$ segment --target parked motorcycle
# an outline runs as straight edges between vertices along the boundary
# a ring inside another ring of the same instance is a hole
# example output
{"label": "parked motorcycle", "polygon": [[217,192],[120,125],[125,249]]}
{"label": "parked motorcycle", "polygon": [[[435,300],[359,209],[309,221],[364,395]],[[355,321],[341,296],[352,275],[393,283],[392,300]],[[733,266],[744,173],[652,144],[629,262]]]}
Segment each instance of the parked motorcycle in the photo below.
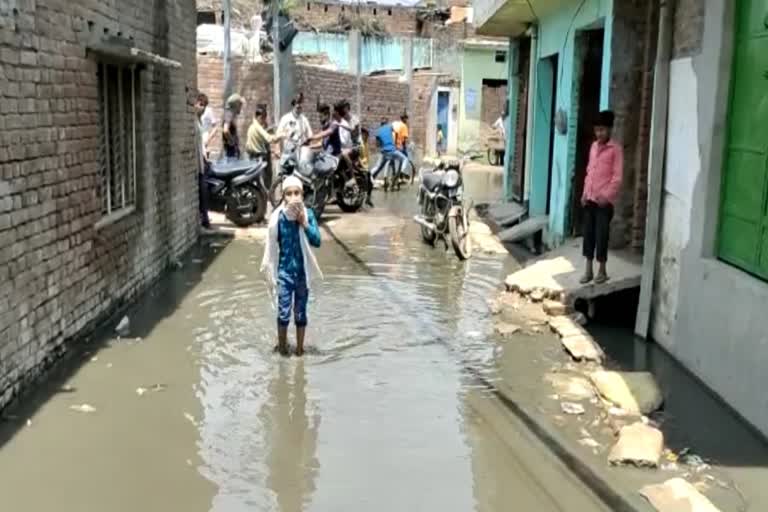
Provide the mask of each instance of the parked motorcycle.
{"label": "parked motorcycle", "polygon": [[293,175],[302,180],[304,188],[304,202],[307,207],[313,209],[319,221],[327,204],[337,203],[342,211],[349,213],[357,212],[363,205],[366,195],[368,175],[358,164],[350,171],[345,160],[323,152],[313,152],[305,146],[299,147],[286,143],[281,160],[279,173],[274,181],[269,194],[272,205],[276,207],[282,199],[282,182],[286,176]]}
{"label": "parked motorcycle", "polygon": [[242,227],[246,227],[264,220],[267,206],[267,193],[263,180],[263,176],[267,163],[263,160],[220,160],[212,163],[205,179],[209,197],[209,208],[213,211],[224,213],[228,219],[236,225]]}
{"label": "parked motorcycle", "polygon": [[447,164],[441,161],[434,169],[423,170],[418,195],[418,202],[420,206],[420,214],[414,217],[414,221],[420,225],[423,240],[433,246],[438,239],[442,239],[447,244],[449,239],[457,257],[462,260],[470,259],[472,251],[472,245],[469,233],[469,211],[472,207],[466,207],[463,198],[463,182],[461,164]]}

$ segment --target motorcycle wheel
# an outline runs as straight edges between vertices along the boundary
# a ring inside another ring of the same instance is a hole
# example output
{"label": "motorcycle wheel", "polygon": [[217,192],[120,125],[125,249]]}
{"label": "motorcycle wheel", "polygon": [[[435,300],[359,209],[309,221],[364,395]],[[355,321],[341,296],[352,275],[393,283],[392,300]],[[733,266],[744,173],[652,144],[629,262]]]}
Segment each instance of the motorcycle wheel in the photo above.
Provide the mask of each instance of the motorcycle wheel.
{"label": "motorcycle wheel", "polygon": [[457,257],[461,260],[466,260],[470,258],[472,253],[472,244],[466,218],[460,209],[457,215],[449,217],[449,232],[452,246]]}
{"label": "motorcycle wheel", "polygon": [[280,177],[276,177],[269,191],[269,201],[273,208],[275,208],[281,203],[282,199],[282,186],[283,176],[278,176]]}
{"label": "motorcycle wheel", "polygon": [[252,184],[247,184],[235,188],[229,191],[226,198],[226,215],[229,220],[239,227],[247,227],[264,220],[266,212],[268,199],[266,193],[261,189]]}
{"label": "motorcycle wheel", "polygon": [[324,188],[321,188],[319,191],[315,192],[313,199],[309,205],[306,201],[305,206],[312,209],[315,214],[316,219],[319,223],[322,217],[326,204],[326,193]]}
{"label": "motorcycle wheel", "polygon": [[[421,235],[424,242],[433,247],[437,238],[437,233],[433,230],[431,230],[423,226],[420,226]],[[422,216],[425,218],[429,218],[433,214],[434,207],[432,209],[425,198],[425,203],[421,209]]]}
{"label": "motorcycle wheel", "polygon": [[337,203],[340,209],[346,213],[354,213],[361,209],[365,200],[367,183],[367,176],[361,173],[356,173],[354,178],[356,183],[353,186],[355,190],[349,190],[350,186],[344,184],[337,193]]}

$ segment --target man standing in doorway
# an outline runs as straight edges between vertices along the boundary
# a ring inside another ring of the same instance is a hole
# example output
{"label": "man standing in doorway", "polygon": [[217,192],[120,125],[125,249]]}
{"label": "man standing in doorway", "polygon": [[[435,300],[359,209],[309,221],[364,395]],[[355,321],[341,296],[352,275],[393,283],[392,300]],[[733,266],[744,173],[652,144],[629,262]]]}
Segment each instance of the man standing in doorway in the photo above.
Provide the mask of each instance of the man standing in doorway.
{"label": "man standing in doorway", "polygon": [[[594,284],[602,284],[609,279],[606,268],[610,225],[623,177],[623,151],[621,145],[611,138],[615,114],[611,111],[601,111],[594,125],[595,140],[591,147],[581,203],[584,208],[584,229],[583,254],[586,259],[586,271],[580,282],[586,284],[594,279]],[[593,277],[593,259],[597,259],[599,266],[597,276]]]}

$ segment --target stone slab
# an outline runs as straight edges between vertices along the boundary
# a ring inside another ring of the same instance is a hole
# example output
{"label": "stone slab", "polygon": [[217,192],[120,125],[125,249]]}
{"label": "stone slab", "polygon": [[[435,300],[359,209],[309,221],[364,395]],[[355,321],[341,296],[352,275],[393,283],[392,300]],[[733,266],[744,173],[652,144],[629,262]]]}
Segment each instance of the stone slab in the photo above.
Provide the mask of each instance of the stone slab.
{"label": "stone slab", "polygon": [[578,361],[588,361],[601,362],[604,356],[603,352],[589,336],[585,335],[573,335],[562,338],[561,342],[566,351],[570,354],[572,358]]}
{"label": "stone slab", "polygon": [[663,483],[654,485],[649,485],[644,487],[640,490],[640,494],[659,512],[721,512],[709,499],[698,491],[695,486],[682,478],[673,478]]}
{"label": "stone slab", "polygon": [[577,299],[590,299],[610,294],[621,290],[639,287],[642,270],[642,262],[640,257],[628,251],[610,251],[608,265],[609,282],[597,285],[593,283],[581,284],[579,281],[583,273],[584,261],[581,252],[581,239],[572,239],[544,256],[535,260],[524,268],[507,276],[505,283],[508,290],[526,293],[536,289],[546,289],[550,297],[562,296],[562,301],[571,307]]}
{"label": "stone slab", "polygon": [[646,415],[658,409],[663,404],[663,395],[653,375],[648,372],[617,372],[600,370],[590,374],[590,379],[601,396],[623,410],[633,415]]}
{"label": "stone slab", "polygon": [[618,441],[609,453],[608,459],[610,464],[630,464],[640,467],[658,467],[664,444],[664,438],[661,431],[642,422],[638,422],[621,428]]}

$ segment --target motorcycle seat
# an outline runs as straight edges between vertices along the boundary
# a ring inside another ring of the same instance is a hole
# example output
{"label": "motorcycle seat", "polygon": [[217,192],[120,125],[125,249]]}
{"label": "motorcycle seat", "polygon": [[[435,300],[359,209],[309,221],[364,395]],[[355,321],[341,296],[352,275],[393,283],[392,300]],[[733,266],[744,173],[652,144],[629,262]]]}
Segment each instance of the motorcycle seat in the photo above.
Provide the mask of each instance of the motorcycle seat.
{"label": "motorcycle seat", "polygon": [[422,184],[428,191],[432,192],[436,190],[441,184],[443,180],[444,174],[442,173],[425,173],[422,178]]}
{"label": "motorcycle seat", "polygon": [[211,165],[210,171],[211,175],[220,179],[226,179],[234,177],[247,172],[261,164],[259,161],[243,160],[236,160],[238,161],[216,162]]}

